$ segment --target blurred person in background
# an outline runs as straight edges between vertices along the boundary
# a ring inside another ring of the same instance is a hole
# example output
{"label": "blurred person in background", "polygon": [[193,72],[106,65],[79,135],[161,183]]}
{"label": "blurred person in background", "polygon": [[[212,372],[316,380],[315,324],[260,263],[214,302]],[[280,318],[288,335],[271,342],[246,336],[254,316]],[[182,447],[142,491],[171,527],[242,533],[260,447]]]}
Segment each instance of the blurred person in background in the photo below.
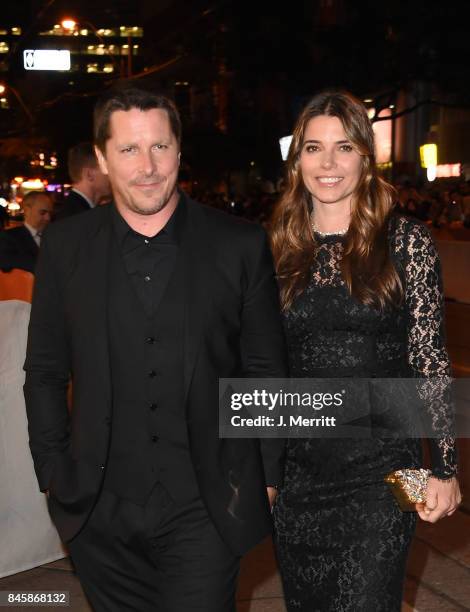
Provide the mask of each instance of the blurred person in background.
{"label": "blurred person in background", "polygon": [[17,268],[32,272],[34,271],[41,241],[42,234],[46,227],[50,223],[53,211],[53,202],[51,196],[45,192],[30,192],[24,197],[22,205],[24,212],[24,225],[7,230],[0,233],[0,270],[9,270]]}
{"label": "blurred person in background", "polygon": [[58,220],[77,214],[88,211],[98,205],[109,202],[111,198],[111,191],[108,177],[100,170],[92,143],[88,142],[82,142],[69,149],[68,156],[68,171],[72,184],[72,188],[57,213],[56,218]]}

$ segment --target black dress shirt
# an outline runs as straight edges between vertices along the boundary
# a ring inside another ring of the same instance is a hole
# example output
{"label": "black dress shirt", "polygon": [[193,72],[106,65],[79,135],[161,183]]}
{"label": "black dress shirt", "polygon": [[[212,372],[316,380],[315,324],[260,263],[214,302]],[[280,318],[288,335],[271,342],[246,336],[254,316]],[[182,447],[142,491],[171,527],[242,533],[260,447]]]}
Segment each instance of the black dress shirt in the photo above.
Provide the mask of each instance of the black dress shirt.
{"label": "black dress shirt", "polygon": [[136,293],[146,312],[150,316],[156,311],[173,271],[179,250],[181,234],[186,213],[184,197],[181,197],[174,212],[162,230],[152,237],[147,237],[133,230],[113,206],[113,225],[119,248],[126,271],[129,275]]}

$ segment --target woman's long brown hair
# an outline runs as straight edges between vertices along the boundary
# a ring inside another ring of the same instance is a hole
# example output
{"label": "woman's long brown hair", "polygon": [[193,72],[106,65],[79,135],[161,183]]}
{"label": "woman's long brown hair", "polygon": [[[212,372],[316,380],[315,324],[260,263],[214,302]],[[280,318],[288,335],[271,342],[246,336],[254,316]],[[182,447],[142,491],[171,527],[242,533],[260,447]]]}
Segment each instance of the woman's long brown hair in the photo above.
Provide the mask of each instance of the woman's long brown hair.
{"label": "woman's long brown hair", "polygon": [[294,300],[305,288],[308,282],[317,247],[311,225],[312,199],[303,182],[299,164],[306,127],[312,118],[323,115],[337,117],[341,122],[346,135],[351,144],[362,157],[362,172],[352,200],[350,225],[345,238],[343,257],[340,264],[342,276],[351,294],[360,302],[381,309],[388,304],[398,304],[402,300],[403,290],[400,278],[393,264],[389,251],[388,228],[390,215],[394,204],[394,189],[379,176],[375,159],[373,130],[364,105],[347,92],[327,92],[316,95],[306,106],[296,122],[286,164],[286,182],[284,191],[275,209],[271,225],[271,242],[281,294],[281,302],[284,310],[289,308]]}

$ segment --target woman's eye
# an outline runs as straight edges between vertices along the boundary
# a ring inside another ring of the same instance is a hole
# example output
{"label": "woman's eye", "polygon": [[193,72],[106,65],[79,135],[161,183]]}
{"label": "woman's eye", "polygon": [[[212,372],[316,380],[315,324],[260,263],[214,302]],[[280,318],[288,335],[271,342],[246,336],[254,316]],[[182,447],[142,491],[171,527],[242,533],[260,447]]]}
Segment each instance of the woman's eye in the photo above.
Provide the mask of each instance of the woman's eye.
{"label": "woman's eye", "polygon": [[310,145],[312,144],[305,146],[305,150],[309,153],[318,151],[318,146],[316,145]]}
{"label": "woman's eye", "polygon": [[349,152],[353,151],[353,147],[351,145],[347,144],[341,146],[340,149],[345,152]]}

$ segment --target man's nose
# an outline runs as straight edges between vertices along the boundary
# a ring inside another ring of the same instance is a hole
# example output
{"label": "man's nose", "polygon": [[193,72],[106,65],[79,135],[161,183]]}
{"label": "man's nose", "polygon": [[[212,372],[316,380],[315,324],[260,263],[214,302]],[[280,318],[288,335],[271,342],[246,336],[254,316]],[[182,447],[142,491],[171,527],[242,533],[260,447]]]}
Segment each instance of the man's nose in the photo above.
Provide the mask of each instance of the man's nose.
{"label": "man's nose", "polygon": [[154,156],[151,151],[142,153],[142,168],[145,174],[149,175],[153,174],[156,168],[156,160]]}

